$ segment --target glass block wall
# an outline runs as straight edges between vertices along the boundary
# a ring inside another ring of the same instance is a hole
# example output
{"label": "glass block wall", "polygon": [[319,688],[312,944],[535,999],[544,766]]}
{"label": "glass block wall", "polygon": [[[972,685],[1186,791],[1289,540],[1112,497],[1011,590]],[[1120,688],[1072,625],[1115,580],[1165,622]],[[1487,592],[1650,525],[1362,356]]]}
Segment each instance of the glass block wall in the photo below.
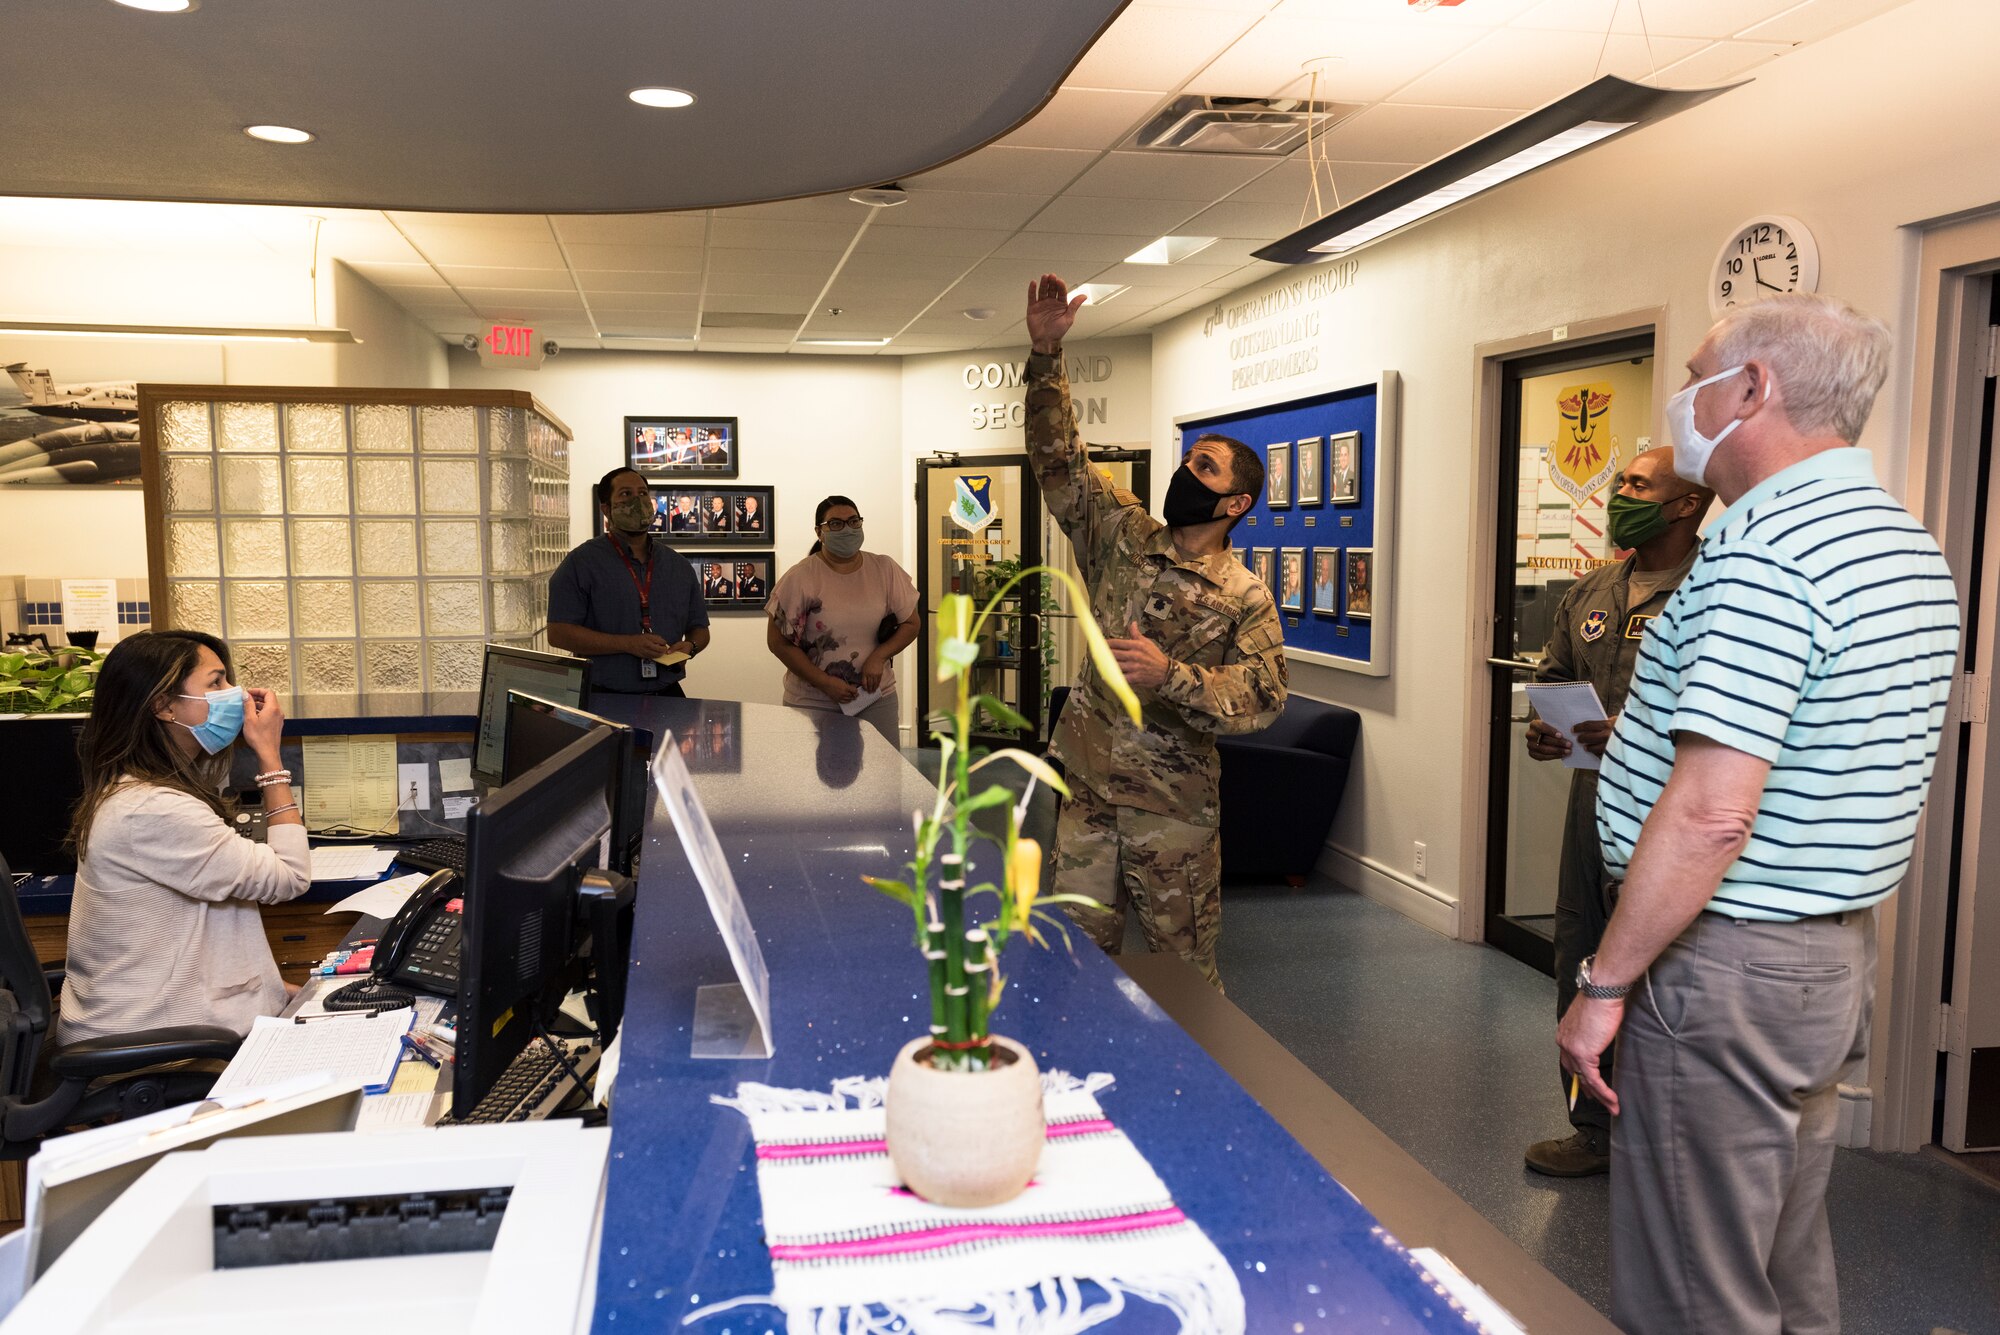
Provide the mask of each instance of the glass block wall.
{"label": "glass block wall", "polygon": [[219,632],[232,644],[240,681],[297,695],[477,690],[485,642],[544,648],[548,577],[569,547],[568,434],[525,395],[479,395],[476,402],[305,401],[247,387],[240,399],[176,398],[172,386],[149,386],[147,507],[157,625]]}

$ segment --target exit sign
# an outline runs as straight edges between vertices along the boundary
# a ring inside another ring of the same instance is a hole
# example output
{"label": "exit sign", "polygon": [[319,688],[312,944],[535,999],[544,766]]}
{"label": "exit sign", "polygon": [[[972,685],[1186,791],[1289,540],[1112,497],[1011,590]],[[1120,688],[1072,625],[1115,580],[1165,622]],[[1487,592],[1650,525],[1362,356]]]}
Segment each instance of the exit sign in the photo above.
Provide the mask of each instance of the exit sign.
{"label": "exit sign", "polygon": [[506,323],[492,323],[480,340],[479,354],[482,365],[488,367],[510,367],[522,369],[538,369],[544,360],[543,343],[532,326]]}

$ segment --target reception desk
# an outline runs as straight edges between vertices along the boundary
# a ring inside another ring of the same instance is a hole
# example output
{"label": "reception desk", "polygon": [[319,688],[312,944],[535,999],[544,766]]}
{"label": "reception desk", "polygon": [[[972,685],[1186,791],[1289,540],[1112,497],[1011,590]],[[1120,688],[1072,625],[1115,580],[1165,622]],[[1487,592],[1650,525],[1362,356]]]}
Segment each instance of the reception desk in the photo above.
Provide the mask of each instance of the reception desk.
{"label": "reception desk", "polygon": [[[630,968],[593,1326],[599,1334],[673,1329],[706,1305],[771,1291],[750,1131],[745,1118],[710,1101],[743,1081],[825,1090],[836,1077],[885,1074],[902,1043],[927,1030],[928,996],[907,910],[861,883],[862,874],[892,874],[910,854],[913,811],[931,806],[936,792],[879,733],[842,716],[717,702],[605,697],[593,709],[677,742],[724,847],[770,970],[775,1056],[765,1060],[697,1061],[689,1055],[697,986],[734,981],[732,968],[669,819],[656,808],[647,827]],[[1027,1044],[1043,1069],[1110,1073],[1117,1082],[1099,1100],[1231,1264],[1244,1293],[1249,1331],[1464,1331],[1468,1328],[1372,1214],[1126,971],[1075,936],[1075,954],[1016,943],[1001,962],[1010,982],[994,1028]],[[1457,1237],[1480,1240],[1488,1287],[1556,1317],[1565,1333],[1610,1327],[1481,1221],[1371,1127],[1361,1140],[1379,1185],[1429,1183],[1428,1220],[1447,1199],[1472,1221]],[[1291,1106],[1317,1117],[1337,1095],[1262,1055],[1265,1069],[1288,1081]],[[715,1334],[777,1327],[774,1308],[735,1308],[684,1328]],[[1165,1311],[1137,1303],[1109,1328],[1138,1331],[1173,1329]],[[1199,996],[1181,999],[1197,1023],[1218,1023]],[[1502,1285],[1502,1266],[1520,1273]]]}

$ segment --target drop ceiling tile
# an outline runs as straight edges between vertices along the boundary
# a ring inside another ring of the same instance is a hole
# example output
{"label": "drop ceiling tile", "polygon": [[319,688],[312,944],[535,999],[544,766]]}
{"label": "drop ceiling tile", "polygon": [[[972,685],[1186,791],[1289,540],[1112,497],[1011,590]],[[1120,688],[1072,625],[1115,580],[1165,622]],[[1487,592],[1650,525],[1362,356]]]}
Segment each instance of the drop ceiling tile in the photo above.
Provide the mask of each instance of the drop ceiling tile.
{"label": "drop ceiling tile", "polygon": [[591,311],[602,320],[608,317],[646,314],[650,315],[692,313],[701,307],[700,299],[694,296],[672,295],[648,296],[640,294],[613,294],[589,299]]}
{"label": "drop ceiling tile", "polygon": [[385,215],[393,224],[406,233],[436,233],[441,235],[453,233],[482,234],[491,238],[545,243],[551,239],[550,218],[539,214],[473,214],[387,211]]}
{"label": "drop ceiling tile", "polygon": [[[1800,5],[1802,0],[1645,0],[1644,5],[1620,4],[1614,18],[1604,0],[1541,0],[1512,26],[1520,28],[1552,28],[1592,34],[1601,39],[1608,25],[1613,33],[1717,39],[1732,36],[1746,28]],[[1884,0],[1868,0],[1881,9]]]}
{"label": "drop ceiling tile", "polygon": [[719,275],[746,273],[800,275],[813,275],[823,280],[832,273],[839,259],[839,254],[822,251],[790,251],[778,248],[718,249],[710,252],[708,268],[711,279]]}
{"label": "drop ceiling tile", "polygon": [[[1344,202],[1370,192],[1415,168],[1417,163],[1326,162],[1319,165],[1318,177],[1321,212],[1330,211],[1335,205],[1335,193]],[[1312,216],[1311,203],[1311,175],[1306,160],[1296,156],[1276,170],[1261,177],[1229,197],[1231,202],[1289,204],[1303,208]]]}
{"label": "drop ceiling tile", "polygon": [[471,229],[453,229],[412,233],[425,259],[439,266],[455,265],[493,268],[560,269],[564,267],[562,251],[553,240],[529,241],[491,235]]}
{"label": "drop ceiling tile", "polygon": [[490,298],[478,298],[471,302],[475,312],[483,318],[510,320],[532,323],[540,319],[575,318],[585,315],[582,305],[566,306],[551,306],[528,302],[509,301]]}
{"label": "drop ceiling tile", "polygon": [[1704,40],[1655,34],[1649,40],[1634,36],[1613,35],[1607,43],[1601,34],[1506,29],[1489,33],[1470,49],[1395,92],[1394,102],[1438,106],[1535,108],[1562,97],[1604,73],[1644,80],[1660,68],[1695,53]]}
{"label": "drop ceiling tile", "polygon": [[848,191],[830,194],[724,208],[713,211],[717,217],[753,220],[804,221],[855,227],[871,211],[869,206],[857,203],[848,198]]}
{"label": "drop ceiling tile", "polygon": [[909,190],[909,202],[878,212],[875,228],[968,227],[1013,229],[1025,223],[1048,202],[1048,195],[1039,195],[949,191],[930,189],[918,184]]}
{"label": "drop ceiling tile", "polygon": [[450,283],[462,289],[473,288],[486,289],[501,288],[555,292],[575,290],[575,280],[566,268],[526,268],[443,265],[438,270]]}
{"label": "drop ceiling tile", "polygon": [[421,320],[444,318],[463,320],[476,318],[474,308],[467,303],[455,299],[450,301],[420,301],[416,300],[398,301],[398,305],[415,317]]}
{"label": "drop ceiling tile", "polygon": [[1318,99],[1351,103],[1376,101],[1471,46],[1487,29],[1464,24],[1419,24],[1356,21],[1300,11],[1291,18],[1289,5],[1266,20],[1188,82],[1187,91],[1218,96],[1304,96],[1312,85],[1305,62],[1331,56],[1341,63],[1321,72],[1315,92]]}
{"label": "drop ceiling tile", "polygon": [[1152,151],[1122,151],[1109,154],[1066,191],[1066,197],[1183,200],[1205,204],[1226,196],[1270,168],[1274,160],[1242,156]]}
{"label": "drop ceiling tile", "polygon": [[445,287],[445,281],[432,266],[421,262],[403,263],[386,263],[349,260],[343,257],[343,261],[357,273],[378,287]]}
{"label": "drop ceiling tile", "polygon": [[699,246],[676,247],[626,244],[568,243],[565,247],[570,268],[581,270],[600,270],[699,273],[703,266],[703,251]]}
{"label": "drop ceiling tile", "polygon": [[825,285],[827,275],[747,274],[711,274],[705,292],[708,303],[713,305],[718,298],[749,297],[787,298],[796,301],[811,301]]}
{"label": "drop ceiling tile", "polygon": [[820,302],[820,306],[842,306],[854,310],[894,307],[904,309],[907,317],[949,288],[961,275],[955,274],[947,279],[936,281],[860,279],[843,274]]}
{"label": "drop ceiling tile", "polygon": [[1330,158],[1338,161],[1389,163],[1429,162],[1519,117],[1519,110],[1382,104],[1368,109],[1334,129],[1328,136],[1325,149]]}
{"label": "drop ceiling tile", "polygon": [[1255,239],[1266,242],[1288,235],[1297,228],[1298,210],[1293,206],[1224,202],[1213,207],[1185,224],[1184,230],[1192,234],[1213,235],[1224,238]]}
{"label": "drop ceiling tile", "polygon": [[633,293],[637,294],[698,293],[702,285],[701,273],[667,273],[580,269],[574,273],[587,297],[602,293]]}
{"label": "drop ceiling tile", "polygon": [[1258,19],[1254,14],[1238,11],[1171,8],[1137,4],[1128,6],[1093,45],[1064,80],[1065,87],[1144,91],[1157,94],[1175,90],[1190,71],[1202,67]]}
{"label": "drop ceiling tile", "polygon": [[1088,198],[1065,196],[1055,200],[1035,219],[1034,226],[1037,231],[1097,234],[1144,234],[1150,238],[1182,230],[1179,225],[1199,207],[1184,201]]}
{"label": "drop ceiling tile", "polygon": [[854,235],[858,220],[854,225],[728,217],[725,211],[718,211],[711,226],[709,244],[712,249],[742,249],[844,251]]}
{"label": "drop ceiling tile", "polygon": [[1093,234],[1024,230],[1011,238],[995,252],[996,257],[1028,260],[1044,265],[1099,264],[1115,262],[1157,239],[1158,233]]}
{"label": "drop ceiling tile", "polygon": [[1818,40],[1840,30],[1899,7],[1908,0],[1813,0],[1806,4],[1799,4],[1766,21],[1740,29],[1736,35],[1748,39],[1777,42],[1802,43]]}
{"label": "drop ceiling tile", "polygon": [[1096,150],[1019,147],[997,144],[980,149],[940,168],[904,180],[905,186],[918,185],[934,189],[1031,193],[1049,195],[1059,192],[1097,159]]}
{"label": "drop ceiling tile", "polygon": [[1699,87],[1730,83],[1752,75],[1763,65],[1792,51],[1794,47],[1784,43],[1737,41],[1715,42],[1663,71],[1663,80],[1676,86]]}
{"label": "drop ceiling tile", "polygon": [[1109,149],[1150,114],[1162,98],[1152,93],[1111,91],[1082,88],[1063,88],[1022,127],[998,142],[1003,145],[1040,148]]}
{"label": "drop ceiling tile", "polygon": [[589,322],[554,321],[554,322],[537,323],[535,327],[537,338],[573,339],[595,339],[599,332],[598,328]]}
{"label": "drop ceiling tile", "polygon": [[554,215],[549,220],[565,243],[681,247],[702,245],[707,224],[706,214],[694,213],[603,215]]}
{"label": "drop ceiling tile", "polygon": [[582,302],[575,290],[561,291],[556,290],[469,286],[461,284],[457,290],[467,301],[475,305],[499,302],[529,306],[539,309],[563,309],[580,312]]}
{"label": "drop ceiling tile", "polygon": [[1272,17],[1289,21],[1304,17],[1334,22],[1379,22],[1415,34],[1442,28],[1503,26],[1530,10],[1539,0],[1469,0],[1461,7],[1444,7],[1423,11],[1407,7],[1412,0],[1282,0],[1273,8]]}
{"label": "drop ceiling tile", "polygon": [[[1208,256],[1205,251],[1187,261],[1170,265],[1117,264],[1096,273],[1087,281],[1125,285],[1140,289],[1169,289],[1179,293],[1223,278],[1240,265],[1201,263]],[[1152,300],[1168,299],[1156,294]]]}
{"label": "drop ceiling tile", "polygon": [[842,283],[852,280],[924,281],[941,286],[955,279],[971,267],[973,261],[964,257],[858,252],[847,257],[839,275]]}
{"label": "drop ceiling tile", "polygon": [[989,254],[1012,234],[1011,230],[972,228],[871,228],[863,233],[854,248],[854,254],[901,254],[975,259]]}
{"label": "drop ceiling tile", "polygon": [[794,339],[795,329],[771,329],[727,327],[711,328],[704,326],[703,341],[705,346],[713,339],[740,345],[757,345],[758,351],[768,351],[771,345],[787,345]]}

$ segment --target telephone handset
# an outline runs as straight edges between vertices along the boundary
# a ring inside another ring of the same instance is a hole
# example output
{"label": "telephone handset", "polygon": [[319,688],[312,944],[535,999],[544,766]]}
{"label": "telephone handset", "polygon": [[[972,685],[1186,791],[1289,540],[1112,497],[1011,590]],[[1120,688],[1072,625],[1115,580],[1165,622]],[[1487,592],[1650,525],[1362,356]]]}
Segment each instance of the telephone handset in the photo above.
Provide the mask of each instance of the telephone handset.
{"label": "telephone handset", "polygon": [[329,1011],[392,1009],[412,1004],[417,991],[445,997],[456,996],[462,916],[457,872],[445,870],[434,873],[407,899],[395,918],[387,925],[374,949],[369,976],[327,995],[321,1004]]}

